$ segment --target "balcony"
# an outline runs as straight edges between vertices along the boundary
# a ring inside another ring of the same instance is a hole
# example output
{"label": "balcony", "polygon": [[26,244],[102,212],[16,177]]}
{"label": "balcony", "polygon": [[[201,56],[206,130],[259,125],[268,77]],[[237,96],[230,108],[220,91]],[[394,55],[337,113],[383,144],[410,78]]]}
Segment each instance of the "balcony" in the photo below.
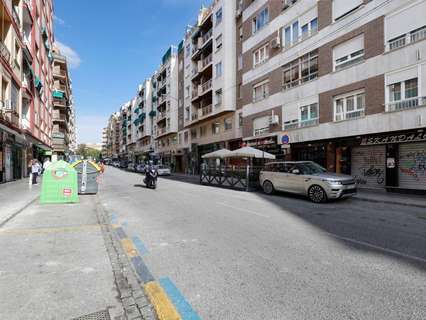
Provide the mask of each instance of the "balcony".
{"label": "balcony", "polygon": [[211,79],[206,82],[204,82],[201,86],[201,94],[199,95],[203,95],[205,94],[212,89],[212,81]]}
{"label": "balcony", "polygon": [[9,50],[6,46],[1,40],[0,43],[0,54],[4,60],[5,59],[9,64],[11,60],[11,54]]}
{"label": "balcony", "polygon": [[284,130],[291,130],[309,127],[315,126],[319,124],[319,119],[317,118],[315,119],[305,120],[301,120],[296,122],[292,122],[290,123],[284,124]]}
{"label": "balcony", "polygon": [[270,128],[269,126],[267,127],[262,128],[254,129],[254,136],[260,136],[266,134],[268,134],[270,132]]}
{"label": "balcony", "polygon": [[67,77],[67,75],[66,71],[61,69],[61,68],[56,66],[56,67],[53,68],[53,75],[56,76],[63,77]]}
{"label": "balcony", "polygon": [[393,112],[416,108],[418,107],[425,106],[426,104],[426,97],[414,97],[416,98],[411,98],[409,99],[391,102],[387,104],[386,103],[385,111],[388,112]]}
{"label": "balcony", "polygon": [[65,115],[60,113],[61,112],[56,112],[54,111],[52,115],[52,117],[53,121],[62,122],[66,122],[67,120],[66,116]]}
{"label": "balcony", "polygon": [[211,104],[207,106],[205,106],[199,109],[199,119],[202,119],[212,114],[213,110],[213,108]]}
{"label": "balcony", "polygon": [[56,107],[60,107],[65,108],[67,106],[66,103],[65,99],[64,98],[60,98],[54,97],[53,100],[53,105]]}
{"label": "balcony", "polygon": [[207,33],[202,36],[203,37],[198,39],[200,40],[201,38],[201,47],[203,48],[206,44],[210,42],[211,39],[212,41],[213,29],[210,29]]}
{"label": "balcony", "polygon": [[202,62],[200,71],[202,71],[210,65],[212,64],[213,58],[212,54],[210,54],[210,55],[203,59]]}
{"label": "balcony", "polygon": [[395,50],[405,46],[411,43],[414,43],[421,40],[426,39],[426,27],[422,28],[403,35],[391,40],[387,43],[386,50],[389,51]]}

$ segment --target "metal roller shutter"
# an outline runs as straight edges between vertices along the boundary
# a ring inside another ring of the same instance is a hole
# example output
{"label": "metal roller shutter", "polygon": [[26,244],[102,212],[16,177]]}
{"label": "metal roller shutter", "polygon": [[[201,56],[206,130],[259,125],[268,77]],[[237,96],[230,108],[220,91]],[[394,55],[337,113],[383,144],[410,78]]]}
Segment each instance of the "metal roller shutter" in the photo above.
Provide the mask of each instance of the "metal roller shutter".
{"label": "metal roller shutter", "polygon": [[401,144],[399,147],[399,187],[403,188],[410,189],[426,190],[426,143],[409,143],[405,144]]}
{"label": "metal roller shutter", "polygon": [[360,188],[385,188],[385,177],[386,173],[385,162],[386,149],[384,145],[380,145],[378,146],[373,146],[357,147],[352,149],[351,170],[352,177],[353,175],[357,183]]}

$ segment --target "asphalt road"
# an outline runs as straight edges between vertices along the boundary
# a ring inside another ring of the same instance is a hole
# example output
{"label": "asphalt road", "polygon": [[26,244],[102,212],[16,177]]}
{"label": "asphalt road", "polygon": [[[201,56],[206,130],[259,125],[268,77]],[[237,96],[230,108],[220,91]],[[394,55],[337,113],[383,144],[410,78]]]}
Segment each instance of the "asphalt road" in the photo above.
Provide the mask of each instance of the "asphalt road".
{"label": "asphalt road", "polygon": [[426,209],[350,200],[317,205],[303,198],[284,195],[266,196],[256,193],[247,193],[197,185],[160,178],[157,191],[142,188],[142,176],[108,167],[102,181],[100,193],[101,202],[109,212],[114,213],[128,234],[139,237],[148,251],[142,257],[155,278],[169,277],[203,319],[237,320],[266,319],[387,319],[426,320]]}

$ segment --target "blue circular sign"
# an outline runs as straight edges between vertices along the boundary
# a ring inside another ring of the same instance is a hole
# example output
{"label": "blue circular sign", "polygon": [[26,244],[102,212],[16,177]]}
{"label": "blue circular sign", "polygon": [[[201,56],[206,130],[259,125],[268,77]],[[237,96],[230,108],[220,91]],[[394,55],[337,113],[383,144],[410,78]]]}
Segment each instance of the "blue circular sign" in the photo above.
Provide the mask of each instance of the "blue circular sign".
{"label": "blue circular sign", "polygon": [[288,135],[283,135],[281,139],[283,145],[284,144],[289,144],[290,140]]}

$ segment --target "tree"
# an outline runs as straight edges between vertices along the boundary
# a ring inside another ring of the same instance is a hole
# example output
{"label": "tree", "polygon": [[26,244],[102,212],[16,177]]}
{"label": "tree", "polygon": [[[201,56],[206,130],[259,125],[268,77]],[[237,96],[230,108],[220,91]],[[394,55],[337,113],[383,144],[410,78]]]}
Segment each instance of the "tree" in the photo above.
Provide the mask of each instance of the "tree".
{"label": "tree", "polygon": [[85,144],[80,144],[77,149],[76,154],[81,156],[85,159],[89,158],[96,159],[100,159],[101,157],[101,151],[98,150],[93,148],[87,147],[87,145]]}

